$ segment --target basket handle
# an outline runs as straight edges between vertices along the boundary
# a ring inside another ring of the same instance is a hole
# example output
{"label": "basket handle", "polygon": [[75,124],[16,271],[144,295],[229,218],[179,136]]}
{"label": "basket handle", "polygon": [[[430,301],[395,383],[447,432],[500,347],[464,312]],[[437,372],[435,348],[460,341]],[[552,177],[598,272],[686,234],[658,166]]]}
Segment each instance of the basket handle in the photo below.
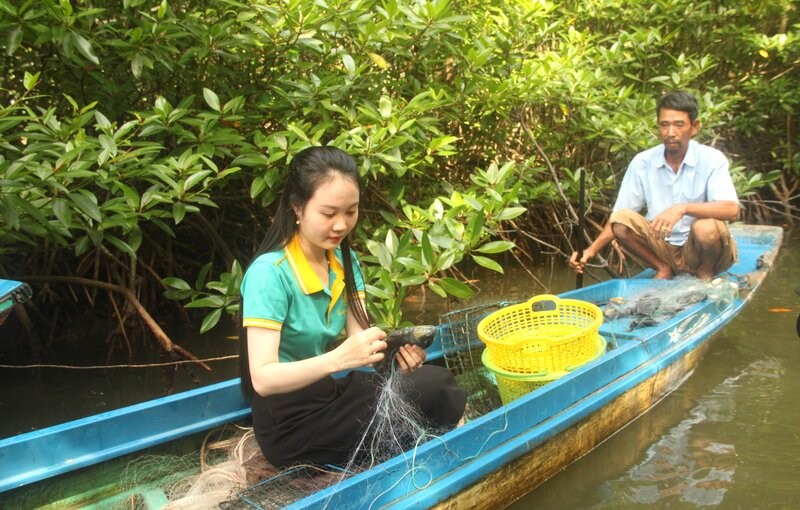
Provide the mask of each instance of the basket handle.
{"label": "basket handle", "polygon": [[533,313],[542,314],[558,314],[558,303],[561,299],[555,295],[543,294],[531,298],[527,303]]}

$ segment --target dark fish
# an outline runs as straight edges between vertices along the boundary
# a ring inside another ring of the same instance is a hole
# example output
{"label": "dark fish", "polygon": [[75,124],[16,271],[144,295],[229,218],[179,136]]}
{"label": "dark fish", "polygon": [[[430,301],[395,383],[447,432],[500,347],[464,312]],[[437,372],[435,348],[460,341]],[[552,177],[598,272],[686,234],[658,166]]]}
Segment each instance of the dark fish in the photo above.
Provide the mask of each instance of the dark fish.
{"label": "dark fish", "polygon": [[690,288],[689,289],[669,292],[664,290],[659,296],[652,292],[648,292],[634,299],[625,299],[621,297],[615,297],[608,300],[604,315],[607,320],[615,320],[629,317],[633,319],[630,324],[629,331],[642,327],[651,327],[661,323],[676,315],[682,311],[706,299],[709,293],[703,288]]}
{"label": "dark fish", "polygon": [[434,339],[436,331],[436,327],[431,325],[422,325],[403,328],[393,331],[383,340],[387,342],[387,348],[383,351],[385,355],[381,361],[374,364],[374,368],[377,373],[383,376],[390,374],[396,362],[395,357],[401,347],[407,344],[416,345],[424,349],[430,346]]}
{"label": "dark fish", "polygon": [[659,297],[652,295],[646,295],[641,297],[637,300],[635,309],[637,315],[652,315],[658,310],[661,305],[661,300]]}
{"label": "dark fish", "polygon": [[635,300],[631,301],[621,297],[614,297],[608,300],[606,309],[603,312],[606,319],[613,320],[625,317],[634,316],[638,314],[637,303]]}
{"label": "dark fish", "polygon": [[661,299],[657,296],[651,293],[646,293],[633,300],[628,300],[621,297],[616,297],[609,299],[606,310],[604,312],[605,317],[612,320],[623,317],[647,315],[653,314],[657,310],[661,304]]}
{"label": "dark fish", "polygon": [[669,317],[662,315],[654,317],[648,316],[643,316],[639,318],[632,320],[629,326],[628,331],[632,331],[637,328],[644,327],[651,327],[659,324],[665,320],[669,318]]}

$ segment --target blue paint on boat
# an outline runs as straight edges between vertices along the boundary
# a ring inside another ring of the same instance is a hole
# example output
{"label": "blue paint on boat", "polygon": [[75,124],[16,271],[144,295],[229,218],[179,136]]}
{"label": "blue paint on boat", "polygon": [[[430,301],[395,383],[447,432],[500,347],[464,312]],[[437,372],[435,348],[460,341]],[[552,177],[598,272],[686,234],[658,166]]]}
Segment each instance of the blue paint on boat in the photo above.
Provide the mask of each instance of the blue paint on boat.
{"label": "blue paint on boat", "polygon": [[0,440],[0,492],[5,491],[136,451],[241,419],[249,415],[250,409],[241,396],[238,378],[80,419]]}
{"label": "blue paint on boat", "polygon": [[30,299],[32,295],[32,291],[29,285],[20,281],[12,280],[0,279],[0,315],[10,311],[14,305],[20,304]]}

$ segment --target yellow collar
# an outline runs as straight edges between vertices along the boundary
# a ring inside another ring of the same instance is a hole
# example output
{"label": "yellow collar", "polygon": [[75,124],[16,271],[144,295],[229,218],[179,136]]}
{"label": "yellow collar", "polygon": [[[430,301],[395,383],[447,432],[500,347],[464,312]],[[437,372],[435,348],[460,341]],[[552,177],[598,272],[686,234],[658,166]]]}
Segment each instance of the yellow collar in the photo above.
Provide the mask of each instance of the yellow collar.
{"label": "yellow collar", "polygon": [[[295,235],[287,244],[284,249],[287,259],[303,292],[307,295],[325,290],[321,280],[311,267],[309,262],[303,251],[299,240],[299,236]],[[328,250],[327,255],[329,266],[336,276],[332,282],[330,290],[331,296],[331,304],[329,308],[329,314],[334,302],[335,304],[343,292],[345,287],[344,276],[344,269],[341,263],[334,254],[334,250]]]}

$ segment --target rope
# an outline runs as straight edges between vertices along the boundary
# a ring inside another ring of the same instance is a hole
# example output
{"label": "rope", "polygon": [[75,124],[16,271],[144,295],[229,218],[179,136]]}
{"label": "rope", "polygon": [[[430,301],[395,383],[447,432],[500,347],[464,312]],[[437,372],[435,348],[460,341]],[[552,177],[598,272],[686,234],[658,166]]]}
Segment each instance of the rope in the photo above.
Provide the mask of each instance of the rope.
{"label": "rope", "polygon": [[184,364],[195,364],[199,361],[204,362],[219,361],[238,358],[238,355],[229,355],[225,356],[208,358],[197,360],[179,360],[168,362],[145,364],[98,365],[82,366],[69,365],[47,364],[12,365],[0,364],[0,368],[22,369],[39,368],[55,368],[79,370],[109,369],[118,368],[147,368],[169,366]]}

